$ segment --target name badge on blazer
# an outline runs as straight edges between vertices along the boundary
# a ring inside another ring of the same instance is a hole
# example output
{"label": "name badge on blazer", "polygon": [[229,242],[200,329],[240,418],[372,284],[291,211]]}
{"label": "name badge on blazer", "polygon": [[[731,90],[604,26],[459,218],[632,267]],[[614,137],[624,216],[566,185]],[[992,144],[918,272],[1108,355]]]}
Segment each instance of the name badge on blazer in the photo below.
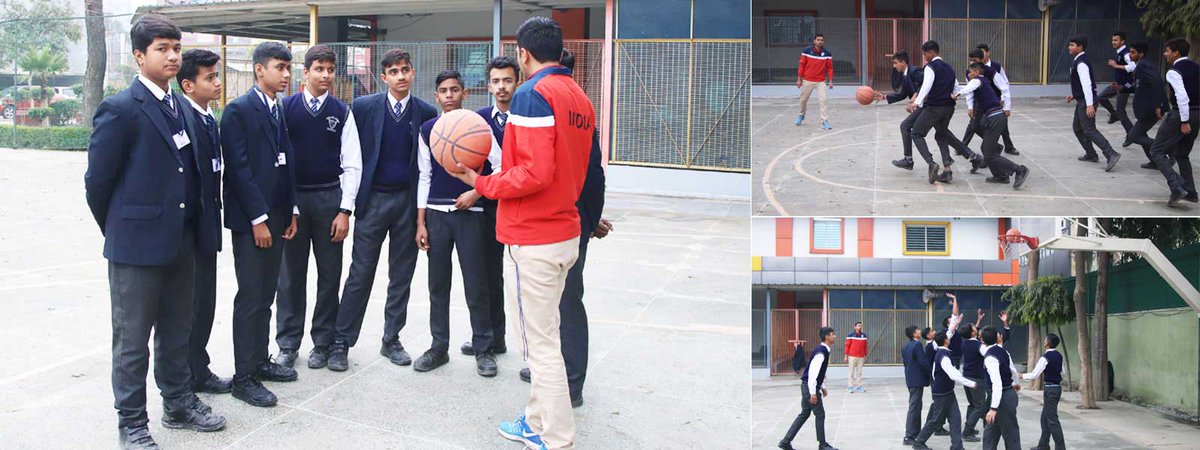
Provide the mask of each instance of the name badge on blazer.
{"label": "name badge on blazer", "polygon": [[172,136],[173,138],[178,150],[181,150],[190,144],[190,139],[187,135],[186,131],[182,131]]}
{"label": "name badge on blazer", "polygon": [[275,164],[275,167],[285,166],[287,162],[286,161],[286,153],[280,152],[281,153],[277,153],[277,160]]}
{"label": "name badge on blazer", "polygon": [[211,163],[212,161],[213,172],[220,172],[223,167],[221,159],[218,157],[214,158],[212,158]]}

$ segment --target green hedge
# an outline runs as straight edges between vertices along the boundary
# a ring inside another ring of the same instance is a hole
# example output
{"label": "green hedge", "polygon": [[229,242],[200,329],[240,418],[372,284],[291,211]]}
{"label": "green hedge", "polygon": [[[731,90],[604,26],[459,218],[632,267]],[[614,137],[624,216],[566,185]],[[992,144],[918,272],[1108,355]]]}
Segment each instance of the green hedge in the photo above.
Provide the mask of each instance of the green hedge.
{"label": "green hedge", "polygon": [[69,126],[47,127],[14,126],[1,126],[0,131],[0,147],[65,150],[86,150],[91,130],[90,128]]}

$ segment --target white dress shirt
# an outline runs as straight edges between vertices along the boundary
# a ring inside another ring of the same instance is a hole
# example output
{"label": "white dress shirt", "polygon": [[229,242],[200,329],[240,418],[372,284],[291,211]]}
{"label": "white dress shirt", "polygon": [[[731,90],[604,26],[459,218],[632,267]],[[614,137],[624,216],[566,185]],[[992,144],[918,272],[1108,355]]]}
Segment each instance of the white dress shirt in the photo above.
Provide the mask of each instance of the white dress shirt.
{"label": "white dress shirt", "polygon": [[[347,107],[347,116],[343,125],[340,140],[340,161],[343,172],[340,177],[340,182],[342,193],[340,208],[353,212],[362,176],[362,153],[356,123],[352,111]],[[329,95],[328,91],[319,96],[315,97],[305,88],[303,95],[305,106],[311,110],[312,100],[316,98],[318,111],[325,105],[325,101]]]}
{"label": "white dress shirt", "polygon": [[1080,52],[1072,62],[1072,67],[1078,69],[1077,72],[1084,95],[1085,105],[1088,106],[1093,106],[1092,80],[1090,74],[1090,70],[1087,64],[1074,65],[1074,61],[1080,58],[1084,58],[1085,52]]}
{"label": "white dress shirt", "polygon": [[[818,388],[824,388],[824,385],[817,386],[817,379],[821,366],[825,360],[825,355],[821,353],[816,353],[811,360],[807,370],[809,375],[808,386],[810,395],[819,395]],[[827,351],[831,351],[830,347],[823,342],[819,345],[826,347]]]}
{"label": "white dress shirt", "polygon": [[[1001,399],[1002,391],[1000,369],[998,359],[992,356],[985,356],[984,360],[984,364],[990,379],[992,394],[991,408],[994,409],[998,408]],[[1012,386],[1018,385],[1021,378],[1019,373],[1012,361],[1011,354],[1009,357],[1010,363],[1008,368],[1012,374]],[[988,350],[995,345],[986,347]],[[984,355],[988,351],[985,348]]]}
{"label": "white dress shirt", "polygon": [[[1039,358],[1039,359],[1033,370],[1021,376],[1025,380],[1032,380],[1036,378],[1043,372],[1046,367],[1048,363],[1047,359],[1043,356]],[[1057,350],[1052,348],[1046,351],[1055,351]]]}
{"label": "white dress shirt", "polygon": [[[166,92],[156,84],[150,81],[143,76],[139,72],[139,74],[136,78],[146,87],[147,87],[155,98],[157,100],[161,102],[165,96]],[[178,103],[173,99],[172,107],[175,107]]]}
{"label": "white dress shirt", "polygon": [[[429,146],[423,135],[419,140],[419,151],[417,160],[419,171],[417,207],[426,208],[446,212],[451,212],[457,209],[454,205],[428,205],[429,192],[431,188],[431,180],[433,160]],[[491,147],[487,159],[491,164],[493,173],[499,173],[501,169],[501,148],[494,135],[488,131],[491,138]],[[467,210],[474,212],[482,212],[483,208],[476,203]]]}
{"label": "white dress shirt", "polygon": [[408,108],[408,104],[411,97],[410,94],[401,99],[395,99],[392,92],[389,89],[387,97],[390,111],[394,113],[396,103],[400,103],[402,106],[402,115]]}
{"label": "white dress shirt", "polygon": [[[1006,73],[1002,67],[995,72],[992,81],[1001,93],[1000,98],[1004,111],[1011,111],[1011,86]],[[988,60],[985,64],[989,67],[995,69],[992,65],[992,61]]]}
{"label": "white dress shirt", "polygon": [[[1190,119],[1189,105],[1190,99],[1185,88],[1181,74],[1173,69],[1167,70],[1166,79],[1171,86],[1175,94],[1175,100],[1179,109],[1180,119],[1181,123],[1187,123]],[[1174,63],[1188,59],[1187,57],[1180,57]]]}

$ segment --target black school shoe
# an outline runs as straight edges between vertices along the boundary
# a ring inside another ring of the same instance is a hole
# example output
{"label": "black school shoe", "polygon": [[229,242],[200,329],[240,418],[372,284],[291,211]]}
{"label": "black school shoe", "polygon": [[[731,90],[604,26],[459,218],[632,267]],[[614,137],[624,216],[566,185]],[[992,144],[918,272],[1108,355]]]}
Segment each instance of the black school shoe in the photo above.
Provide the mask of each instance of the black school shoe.
{"label": "black school shoe", "polygon": [[348,346],[343,342],[335,341],[330,347],[330,351],[327,363],[327,366],[330,370],[339,372],[348,370]]}
{"label": "black school shoe", "polygon": [[193,391],[196,392],[212,393],[217,394],[224,394],[232,391],[232,378],[221,378],[214,374],[210,374],[209,378],[204,381],[193,386]]}
{"label": "black school shoe", "polygon": [[1010,154],[1013,155],[1020,155],[1020,152],[1014,147],[1004,148],[1004,153]]}
{"label": "black school shoe", "polygon": [[226,418],[212,413],[211,409],[198,398],[193,398],[189,406],[173,410],[165,410],[162,420],[162,425],[167,428],[178,429],[189,429],[200,432],[213,432],[224,428],[226,424]]}
{"label": "black school shoe", "polygon": [[287,368],[293,368],[296,360],[298,359],[298,351],[295,349],[281,349],[279,355],[276,357],[275,362],[280,365]]}
{"label": "black school shoe", "polygon": [[160,448],[153,439],[149,431],[147,418],[140,421],[118,429],[119,444],[123,450],[157,450]]}
{"label": "black school shoe", "polygon": [[258,380],[253,376],[248,375],[234,376],[232,395],[236,398],[245,402],[253,406],[264,407],[268,407],[275,406],[277,402],[277,397]]}
{"label": "black school shoe", "polygon": [[1173,190],[1171,194],[1167,203],[1168,207],[1177,208],[1185,208],[1178,204],[1187,195],[1185,191],[1181,190]]}
{"label": "black school shoe", "polygon": [[326,367],[328,365],[329,355],[329,349],[325,346],[318,345],[313,348],[308,356],[308,362],[307,364],[310,369],[318,369]]}
{"label": "black school shoe", "polygon": [[941,428],[940,428],[934,432],[934,436],[949,436],[950,432],[943,427]]}
{"label": "black school shoe", "polygon": [[899,168],[909,170],[913,170],[914,166],[914,160],[910,157],[905,157],[900,159],[890,161],[894,166]]}
{"label": "black school shoe", "polygon": [[496,376],[498,371],[495,356],[489,352],[475,356],[477,367],[477,372],[480,376],[487,377],[492,377]]}
{"label": "black school shoe", "polygon": [[256,368],[255,377],[261,380],[276,382],[291,382],[298,380],[298,373],[292,368],[275,363],[269,360],[266,360],[259,363]]}
{"label": "black school shoe", "polygon": [[1099,160],[1098,155],[1094,154],[1090,155],[1086,155],[1078,157],[1077,160],[1087,162],[1099,162]]}
{"label": "black school shoe", "polygon": [[948,170],[940,173],[937,178],[937,181],[943,183],[951,183],[953,180],[953,172]]}
{"label": "black school shoe", "polygon": [[1009,177],[1005,176],[990,176],[985,179],[985,182],[989,183],[1002,184],[1008,184],[1010,181]]}
{"label": "black school shoe", "polygon": [[934,184],[938,179],[938,175],[940,167],[935,163],[930,163],[928,170],[928,180],[929,184]]}
{"label": "black school shoe", "polygon": [[1016,189],[1020,188],[1025,182],[1029,174],[1029,170],[1026,166],[1022,165],[1018,167],[1015,176],[1015,181],[1012,188]]}
{"label": "black school shoe", "polygon": [[430,349],[420,356],[413,364],[413,369],[418,372],[427,372],[437,368],[449,362],[448,353],[440,350]]}
{"label": "black school shoe", "polygon": [[394,365],[405,366],[412,364],[411,358],[399,341],[392,341],[384,342],[381,347],[380,354],[388,358]]}
{"label": "black school shoe", "polygon": [[1121,154],[1115,152],[1108,157],[1107,158],[1107,163],[1105,169],[1106,173],[1112,170],[1121,158]]}

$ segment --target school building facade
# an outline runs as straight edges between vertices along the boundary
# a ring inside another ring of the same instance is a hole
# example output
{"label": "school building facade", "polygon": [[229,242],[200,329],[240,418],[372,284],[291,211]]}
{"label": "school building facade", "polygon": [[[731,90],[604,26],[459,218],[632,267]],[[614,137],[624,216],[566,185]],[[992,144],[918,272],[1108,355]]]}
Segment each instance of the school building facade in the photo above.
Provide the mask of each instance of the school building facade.
{"label": "school building facade", "polygon": [[[907,326],[940,326],[942,319],[950,315],[951,307],[946,292],[955,294],[966,320],[976,321],[978,307],[987,313],[981,325],[1001,325],[996,315],[1008,305],[1000,299],[1005,291],[1019,281],[1019,261],[1006,259],[997,244],[997,237],[1014,225],[1012,220],[1002,218],[752,218],[752,371],[755,379],[792,373],[791,360],[797,345],[804,345],[807,351],[815,345],[818,327],[831,325],[840,336],[833,348],[832,363],[842,365],[843,339],[857,321],[861,321],[868,336],[868,365],[902,365],[900,350],[906,339],[901,335]],[[1017,326],[1013,331],[1011,350],[1019,361],[1024,359],[1025,332]]]}
{"label": "school building facade", "polygon": [[222,55],[225,93],[215,110],[253,86],[252,48],[263,39],[286,41],[294,53],[291,93],[301,88],[303,53],[313,43],[329,44],[339,55],[338,77],[332,92],[349,103],[360,96],[387,89],[379,79],[378,61],[386,51],[398,47],[410,52],[416,72],[412,93],[434,104],[434,79],[439,71],[454,68],[462,74],[468,93],[464,108],[478,109],[492,102],[486,86],[486,64],[493,55],[516,55],[515,32],[523,21],[534,16],[554,17],[563,28],[565,49],[576,55],[575,77],[594,104],[611,189],[749,198],[750,164],[749,131],[750,83],[750,4],[725,0],[663,0],[652,2],[624,0],[447,0],[436,2],[415,0],[310,1],[272,0],[181,0],[138,8],[138,13],[165,13],[185,31],[185,48],[208,48]]}
{"label": "school building facade", "polygon": [[[834,2],[808,2],[801,6],[786,0],[754,0],[753,5],[753,81],[756,85],[795,84],[799,52],[811,43],[816,33],[824,33],[827,49],[833,54],[835,84],[870,85],[878,89],[890,89],[892,54],[905,49],[915,64],[922,65],[920,45],[930,39],[939,41],[942,57],[957,68],[965,68],[968,52],[980,43],[989,44],[993,60],[1000,62],[1015,85],[1041,85],[1069,83],[1070,56],[1067,51],[1067,38],[1079,34],[1087,36],[1090,43],[1086,55],[1094,67],[1105,68],[1104,62],[1114,53],[1109,43],[1113,33],[1120,30],[1128,33],[1128,43],[1146,41],[1161,68],[1161,41],[1146,38],[1140,23],[1142,12],[1133,0],[1062,0],[1043,2],[1050,5],[1043,12],[1037,0],[854,0]],[[1096,70],[1094,75],[1098,82],[1109,82],[1113,76],[1110,70]]]}

